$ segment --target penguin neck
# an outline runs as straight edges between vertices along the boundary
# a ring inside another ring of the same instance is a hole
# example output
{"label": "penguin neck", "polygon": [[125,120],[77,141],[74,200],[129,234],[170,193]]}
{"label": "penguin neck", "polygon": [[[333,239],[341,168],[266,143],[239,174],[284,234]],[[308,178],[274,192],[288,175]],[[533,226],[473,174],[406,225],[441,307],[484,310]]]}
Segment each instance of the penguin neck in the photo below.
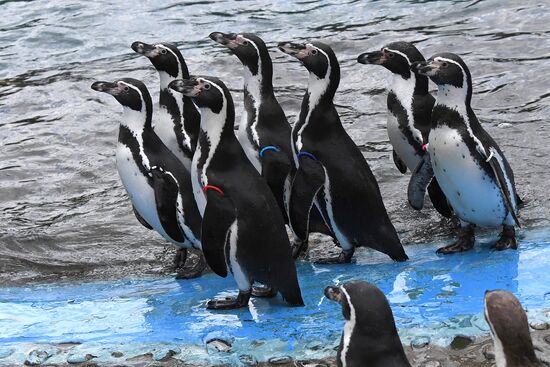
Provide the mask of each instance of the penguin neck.
{"label": "penguin neck", "polygon": [[123,118],[121,124],[127,128],[133,135],[142,135],[146,131],[152,129],[152,110],[150,106],[146,106],[144,111],[138,111],[126,106],[123,106]]}
{"label": "penguin neck", "polygon": [[399,74],[394,74],[390,90],[397,98],[401,104],[407,111],[412,110],[413,95],[415,94],[416,84],[416,79],[412,72],[409,78],[405,78]]}
{"label": "penguin neck", "polygon": [[436,105],[442,106],[459,113],[470,129],[470,124],[474,124],[478,123],[476,119],[469,118],[474,115],[469,102],[468,96],[470,93],[468,88],[460,88],[447,84],[443,85],[438,85],[438,90],[436,100]]}
{"label": "penguin neck", "polygon": [[183,95],[168,87],[169,84],[174,80],[179,79],[182,77],[180,72],[174,77],[164,71],[159,71],[160,82],[160,86],[159,105],[167,108],[167,109],[172,115],[172,111],[177,111],[181,117],[183,109]]}
{"label": "penguin neck", "polygon": [[309,73],[308,90],[310,109],[313,110],[318,105],[332,105],[334,96],[339,84],[339,79],[340,77],[338,68],[333,69],[329,63],[326,74],[323,78],[319,78],[315,73],[311,72]]}

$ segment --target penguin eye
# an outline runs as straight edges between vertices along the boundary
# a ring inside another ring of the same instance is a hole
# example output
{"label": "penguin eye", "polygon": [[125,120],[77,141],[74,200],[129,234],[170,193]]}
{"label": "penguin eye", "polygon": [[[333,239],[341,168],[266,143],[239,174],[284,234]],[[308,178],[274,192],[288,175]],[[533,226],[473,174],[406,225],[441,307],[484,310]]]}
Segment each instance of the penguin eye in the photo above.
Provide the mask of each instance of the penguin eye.
{"label": "penguin eye", "polygon": [[247,40],[243,40],[242,45],[247,46],[249,43]]}
{"label": "penguin eye", "polygon": [[166,54],[167,52],[167,50],[165,49],[161,49],[161,54]]}
{"label": "penguin eye", "polygon": [[317,49],[313,49],[311,52],[312,55],[317,55],[318,54],[318,50]]}
{"label": "penguin eye", "polygon": [[211,87],[211,85],[209,84],[205,84],[204,86],[204,90],[209,90]]}
{"label": "penguin eye", "polygon": [[396,54],[389,52],[391,53],[388,53],[389,58],[393,58],[395,55]]}
{"label": "penguin eye", "polygon": [[125,92],[128,92],[130,88],[127,86],[125,86],[124,89]]}
{"label": "penguin eye", "polygon": [[448,65],[448,63],[447,62],[443,62],[441,65],[443,66],[441,67],[447,67]]}

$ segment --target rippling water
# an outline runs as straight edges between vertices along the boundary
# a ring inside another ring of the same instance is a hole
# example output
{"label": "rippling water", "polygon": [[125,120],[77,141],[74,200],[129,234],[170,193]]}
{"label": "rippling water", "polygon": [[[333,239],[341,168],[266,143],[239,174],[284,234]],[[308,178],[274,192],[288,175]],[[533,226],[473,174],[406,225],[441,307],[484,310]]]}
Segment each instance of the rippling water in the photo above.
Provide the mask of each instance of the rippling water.
{"label": "rippling water", "polygon": [[363,150],[380,184],[387,208],[404,243],[451,239],[452,228],[431,211],[417,213],[407,207],[405,192],[408,176],[403,176],[393,167],[385,125],[385,86],[391,77],[385,69],[357,64],[354,59],[360,53],[396,40],[412,40],[427,57],[439,51],[451,51],[462,55],[473,73],[474,89],[473,105],[487,130],[496,138],[514,168],[519,193],[527,202],[520,218],[526,228],[549,226],[548,174],[550,95],[550,4],[546,1],[331,1],[213,1],[117,2],[72,2],[68,1],[30,2],[0,0],[0,229],[0,281],[11,282],[74,276],[97,277],[166,272],[170,258],[158,236],[142,228],[135,219],[116,172],[114,154],[121,107],[115,101],[90,90],[91,82],[129,76],[144,80],[156,97],[158,77],[149,62],[128,47],[134,41],[172,41],[179,45],[192,73],[212,74],[221,77],[232,89],[240,115],[242,79],[240,63],[207,38],[210,31],[257,32],[270,46],[275,65],[274,88],[291,122],[297,116],[307,77],[305,69],[274,48],[279,40],[321,40],[332,45],[342,65],[342,81],[335,100],[347,130]]}

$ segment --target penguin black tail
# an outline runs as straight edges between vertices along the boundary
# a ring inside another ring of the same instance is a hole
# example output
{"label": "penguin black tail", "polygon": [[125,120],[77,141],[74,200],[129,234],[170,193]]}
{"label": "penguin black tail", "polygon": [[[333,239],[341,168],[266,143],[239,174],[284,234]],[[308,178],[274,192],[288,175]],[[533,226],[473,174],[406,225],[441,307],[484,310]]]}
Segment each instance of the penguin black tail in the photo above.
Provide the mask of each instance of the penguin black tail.
{"label": "penguin black tail", "polygon": [[399,253],[395,254],[389,254],[392,260],[400,262],[403,262],[409,260],[409,258],[407,254],[405,252],[403,248],[401,248],[401,250]]}
{"label": "penguin black tail", "polygon": [[290,306],[299,307],[303,306],[305,305],[302,297],[300,289],[296,281],[296,285],[290,287],[287,285],[286,289],[281,289],[280,292],[283,298]]}

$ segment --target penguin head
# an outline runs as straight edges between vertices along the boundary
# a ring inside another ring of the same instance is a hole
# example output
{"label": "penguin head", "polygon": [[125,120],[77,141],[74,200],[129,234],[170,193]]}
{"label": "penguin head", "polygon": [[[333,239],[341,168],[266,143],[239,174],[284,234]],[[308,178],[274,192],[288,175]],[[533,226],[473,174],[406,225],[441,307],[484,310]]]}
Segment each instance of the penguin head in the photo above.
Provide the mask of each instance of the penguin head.
{"label": "penguin head", "polygon": [[393,73],[401,76],[406,79],[410,78],[411,72],[410,67],[413,62],[420,61],[424,61],[425,59],[415,46],[410,43],[402,41],[398,41],[386,45],[379,51],[366,52],[358,56],[357,61],[363,64],[368,64],[381,65]]}
{"label": "penguin head", "polygon": [[232,101],[230,93],[228,89],[222,81],[217,78],[208,76],[193,76],[187,79],[179,79],[172,81],[169,85],[170,88],[192,99],[196,106],[202,109],[208,109],[218,115],[224,107],[224,101]]}
{"label": "penguin head", "polygon": [[92,84],[91,88],[97,91],[107,93],[111,95],[124,107],[126,107],[136,111],[143,112],[151,110],[152,103],[150,95],[145,85],[141,81],[130,78],[123,78],[113,82],[96,81]]}
{"label": "penguin head", "polygon": [[460,89],[471,89],[471,76],[468,68],[462,59],[458,55],[450,53],[440,53],[433,56],[426,61],[413,62],[411,66],[411,70],[416,73],[427,76],[438,86],[447,85]]}
{"label": "penguin head", "polygon": [[370,335],[380,337],[388,336],[393,337],[397,336],[397,331],[390,306],[385,296],[381,290],[375,286],[365,281],[350,281],[339,287],[332,286],[326,287],[324,292],[326,297],[341,304],[343,317],[347,320],[355,323],[354,330],[358,330],[365,335]]}
{"label": "penguin head", "polygon": [[[511,365],[526,366],[538,365],[538,360],[535,354],[529,330],[528,320],[525,312],[517,298],[510,292],[502,290],[485,291],[484,306],[484,312],[485,318],[490,327],[491,333],[496,346],[499,342],[504,355],[496,355],[497,362],[497,366]],[[494,348],[496,353],[498,348]],[[499,358],[503,360],[499,362]]]}
{"label": "penguin head", "polygon": [[158,72],[166,72],[171,78],[187,78],[189,74],[185,60],[176,46],[170,43],[163,43],[149,44],[138,41],[132,43],[131,48],[137,53],[145,56],[149,59]]}
{"label": "penguin head", "polygon": [[311,73],[318,77],[320,79],[325,79],[334,76],[339,78],[339,63],[331,47],[321,42],[315,42],[303,44],[288,42],[282,42],[278,44],[278,48],[283,52],[298,59],[307,69]]}
{"label": "penguin head", "polygon": [[271,59],[264,41],[259,37],[254,34],[248,33],[237,34],[231,33],[213,32],[208,36],[214,41],[228,48],[232,53],[236,55],[244,66],[247,67],[252,75],[257,75],[259,72],[260,64],[264,67],[271,67]]}

